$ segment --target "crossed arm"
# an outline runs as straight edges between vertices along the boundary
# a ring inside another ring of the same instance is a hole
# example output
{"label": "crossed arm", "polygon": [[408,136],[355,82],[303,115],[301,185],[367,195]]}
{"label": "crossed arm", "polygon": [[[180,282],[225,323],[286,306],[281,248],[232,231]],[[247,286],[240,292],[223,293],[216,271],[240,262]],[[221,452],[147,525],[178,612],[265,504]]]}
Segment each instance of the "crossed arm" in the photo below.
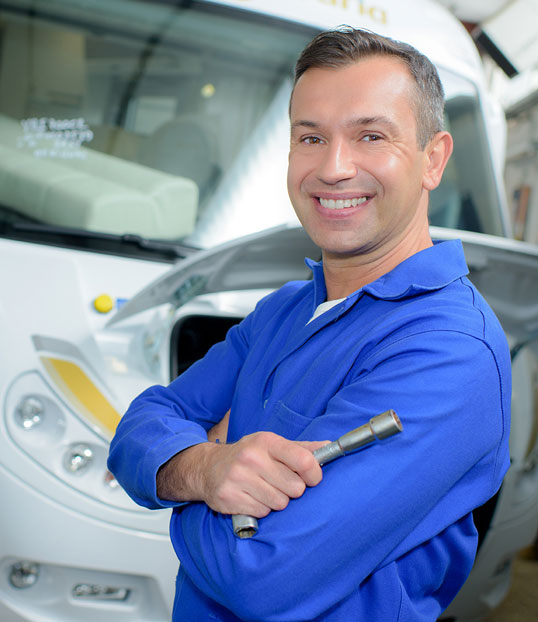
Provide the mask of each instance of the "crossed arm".
{"label": "crossed arm", "polygon": [[211,442],[220,439],[226,439],[229,417],[229,410],[224,418],[209,430],[207,443],[197,444],[178,453],[162,466],[157,475],[157,494],[161,499],[178,502],[189,501],[204,501],[211,509],[224,514],[248,514],[260,518],[266,516],[271,510],[284,510],[291,499],[300,497],[307,487],[316,486],[322,479],[321,469],[311,452],[326,443],[302,441],[294,442],[269,432],[260,432],[249,435],[232,444]]}
{"label": "crossed arm", "polygon": [[[497,407],[493,405],[499,389],[496,368],[487,349],[477,341],[450,331],[433,341],[420,336],[398,340],[369,364],[369,371],[341,389],[330,401],[324,414],[311,420],[298,438],[302,439],[335,438],[390,406],[403,418],[405,435],[327,468],[323,476],[311,452],[323,442],[291,441],[271,432],[255,432],[229,444],[211,442],[217,438],[224,439],[233,389],[233,352],[221,359],[218,349],[213,351],[211,369],[223,369],[222,375],[212,379],[210,391],[200,390],[194,399],[189,391],[194,379],[205,388],[206,370],[204,365],[175,381],[173,388],[153,388],[138,398],[120,424],[111,449],[111,469],[137,502],[151,507],[176,506],[182,501],[193,501],[174,514],[171,523],[176,551],[189,578],[205,595],[247,619],[287,620],[314,618],[355,592],[364,579],[450,527],[492,494],[502,474],[504,453],[498,449],[503,430]],[[231,526],[230,513],[246,513],[266,519],[257,537],[238,543]],[[303,586],[318,586],[305,600],[298,600],[296,586],[299,575]],[[323,581],[319,561],[331,568],[332,582]],[[484,426],[484,395],[491,395],[488,424]],[[444,563],[458,563],[456,552],[443,552]],[[460,550],[471,550],[475,542],[473,535]],[[446,539],[431,549],[446,551]],[[415,352],[429,350],[429,356],[415,357]],[[257,599],[248,598],[246,581]],[[278,611],[272,596],[278,588]],[[308,486],[315,486],[313,493],[303,494]],[[285,512],[270,512],[287,506]]]}

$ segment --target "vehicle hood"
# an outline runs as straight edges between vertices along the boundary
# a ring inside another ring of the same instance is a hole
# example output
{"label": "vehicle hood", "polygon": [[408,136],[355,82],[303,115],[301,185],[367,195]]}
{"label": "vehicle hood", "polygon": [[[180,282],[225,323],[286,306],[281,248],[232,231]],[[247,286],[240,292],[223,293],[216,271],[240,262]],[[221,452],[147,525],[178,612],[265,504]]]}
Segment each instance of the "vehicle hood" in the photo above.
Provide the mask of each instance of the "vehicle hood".
{"label": "vehicle hood", "polygon": [[469,278],[487,300],[499,319],[505,331],[513,339],[512,350],[538,339],[538,246],[506,238],[475,233],[431,227],[432,237],[439,239],[462,239],[465,256],[469,269]]}
{"label": "vehicle hood", "polygon": [[257,289],[275,289],[292,280],[303,280],[311,278],[311,273],[304,262],[305,257],[320,258],[321,253],[300,227],[293,225],[284,225],[243,237],[207,250],[197,252],[185,259],[178,261],[171,270],[142,290],[122,307],[108,322],[109,326],[139,312],[167,303],[179,308],[197,295],[220,292]]}
{"label": "vehicle hood", "polygon": [[[237,239],[212,249],[195,253],[186,259],[178,261],[168,272],[141,291],[121,308],[109,321],[110,326],[135,314],[163,304],[170,304],[178,308],[198,295],[228,291],[277,288],[289,281],[309,279],[312,275],[304,263],[304,257],[318,259],[321,253],[299,226],[290,225],[279,227]],[[536,246],[509,239],[468,232],[432,227],[431,234],[434,239],[461,239],[470,273],[469,277],[493,308],[507,333],[518,343],[538,338],[538,250]]]}

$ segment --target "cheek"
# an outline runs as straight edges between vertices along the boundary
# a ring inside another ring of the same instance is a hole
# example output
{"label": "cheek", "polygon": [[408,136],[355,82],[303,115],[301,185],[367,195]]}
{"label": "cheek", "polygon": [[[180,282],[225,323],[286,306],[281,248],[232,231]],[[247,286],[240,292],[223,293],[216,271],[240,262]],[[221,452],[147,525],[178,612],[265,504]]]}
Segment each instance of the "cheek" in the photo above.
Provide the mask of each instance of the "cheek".
{"label": "cheek", "polygon": [[380,153],[371,154],[365,167],[375,176],[379,178],[380,180],[393,178],[397,176],[401,165],[397,156],[391,153],[383,152],[378,152]]}
{"label": "cheek", "polygon": [[374,155],[370,158],[368,166],[370,174],[372,174],[384,188],[386,192],[396,191],[401,193],[407,190],[412,190],[415,184],[418,189],[421,185],[421,168],[418,162],[413,161],[393,153],[380,153]]}
{"label": "cheek", "polygon": [[309,173],[312,167],[309,159],[302,157],[298,154],[290,153],[288,164],[288,172],[287,177],[288,191],[290,194],[300,192],[302,183]]}
{"label": "cheek", "polygon": [[287,183],[288,193],[291,198],[293,197],[295,187],[295,183],[294,179],[295,171],[290,160],[288,167],[287,178]]}
{"label": "cheek", "polygon": [[298,204],[301,190],[300,179],[299,181],[297,172],[295,168],[289,167],[288,170],[287,181],[287,185],[288,195],[293,206],[295,210],[297,205]]}

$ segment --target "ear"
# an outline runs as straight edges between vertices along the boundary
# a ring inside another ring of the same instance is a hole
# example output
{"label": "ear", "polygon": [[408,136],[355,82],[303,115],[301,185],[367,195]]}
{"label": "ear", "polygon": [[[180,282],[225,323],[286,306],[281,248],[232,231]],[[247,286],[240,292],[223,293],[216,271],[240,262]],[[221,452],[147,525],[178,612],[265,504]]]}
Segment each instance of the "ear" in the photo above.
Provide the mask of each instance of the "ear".
{"label": "ear", "polygon": [[423,188],[430,191],[436,188],[440,183],[444,170],[453,150],[453,140],[451,135],[445,131],[436,133],[424,150],[425,161],[425,165],[423,177]]}

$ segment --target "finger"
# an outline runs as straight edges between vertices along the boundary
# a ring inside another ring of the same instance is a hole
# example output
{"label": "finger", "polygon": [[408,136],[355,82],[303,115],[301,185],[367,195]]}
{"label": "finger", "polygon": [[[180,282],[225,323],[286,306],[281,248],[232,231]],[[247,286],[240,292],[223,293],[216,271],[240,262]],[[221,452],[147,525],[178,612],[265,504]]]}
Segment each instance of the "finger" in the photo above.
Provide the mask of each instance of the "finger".
{"label": "finger", "polygon": [[238,501],[232,506],[224,508],[214,509],[223,514],[243,514],[257,518],[263,518],[269,514],[273,509],[268,506],[259,502],[249,495],[245,494],[242,500]]}
{"label": "finger", "polygon": [[[247,491],[255,501],[267,507],[271,510],[279,511],[286,508],[291,497],[295,495],[300,496],[304,490],[305,486],[301,479],[295,474],[299,484],[294,486],[283,484],[279,481],[276,486],[265,478],[270,476],[265,475],[256,482],[252,490]],[[285,491],[289,490],[293,495]],[[302,490],[298,492],[300,486]]]}
{"label": "finger", "polygon": [[272,508],[260,502],[246,492],[241,501],[235,505],[232,511],[223,512],[223,513],[234,514],[244,514],[258,518],[262,518],[268,515],[272,510]]}
{"label": "finger", "polygon": [[274,443],[271,449],[275,459],[281,462],[298,475],[304,482],[308,486],[315,486],[322,480],[322,472],[320,466],[314,457],[311,450],[303,447],[300,443],[279,438],[279,442]]}
{"label": "finger", "polygon": [[[216,486],[209,505],[214,509],[223,513],[248,513],[257,517],[264,516],[271,510],[280,510],[285,508],[288,504],[290,496],[288,492],[295,493],[299,485],[301,489],[298,494],[302,494],[305,486],[297,474],[293,473],[284,465],[273,460],[269,460],[258,469],[249,468],[237,462],[228,470],[227,474]],[[286,477],[298,479],[298,485],[292,486],[285,483]]]}
{"label": "finger", "polygon": [[283,463],[269,456],[263,463],[261,468],[255,471],[243,470],[241,482],[241,487],[256,500],[266,505],[272,510],[281,510],[287,507],[290,498],[295,498],[301,496],[305,489],[305,484],[300,476]]}
{"label": "finger", "polygon": [[223,485],[217,487],[213,492],[206,500],[207,505],[212,509],[223,514],[247,514],[260,518],[266,516],[270,512],[272,508],[259,499],[262,497],[268,497],[271,495],[260,493],[259,489],[254,495],[249,492],[247,482],[247,489],[240,488],[226,481]]}
{"label": "finger", "polygon": [[[286,498],[286,506],[288,498],[298,498],[305,492],[306,485],[301,476],[291,469],[284,463],[274,460],[271,465],[271,468],[266,470],[261,477],[276,491],[274,494],[274,503],[280,503],[282,506],[284,501],[279,497],[283,494]],[[284,506],[279,508],[273,507],[273,509],[283,509]]]}
{"label": "finger", "polygon": [[[243,445],[236,455],[233,470],[233,480],[254,497],[274,510],[280,510],[287,506],[289,498],[296,498],[302,495],[305,489],[306,485],[302,478],[284,462],[275,457],[273,453],[279,454],[278,450],[273,452],[272,447],[281,444],[288,445],[293,449],[293,442],[273,434],[260,433],[244,439]],[[296,448],[312,459],[311,453],[297,446]],[[238,448],[241,441],[237,444]]]}

